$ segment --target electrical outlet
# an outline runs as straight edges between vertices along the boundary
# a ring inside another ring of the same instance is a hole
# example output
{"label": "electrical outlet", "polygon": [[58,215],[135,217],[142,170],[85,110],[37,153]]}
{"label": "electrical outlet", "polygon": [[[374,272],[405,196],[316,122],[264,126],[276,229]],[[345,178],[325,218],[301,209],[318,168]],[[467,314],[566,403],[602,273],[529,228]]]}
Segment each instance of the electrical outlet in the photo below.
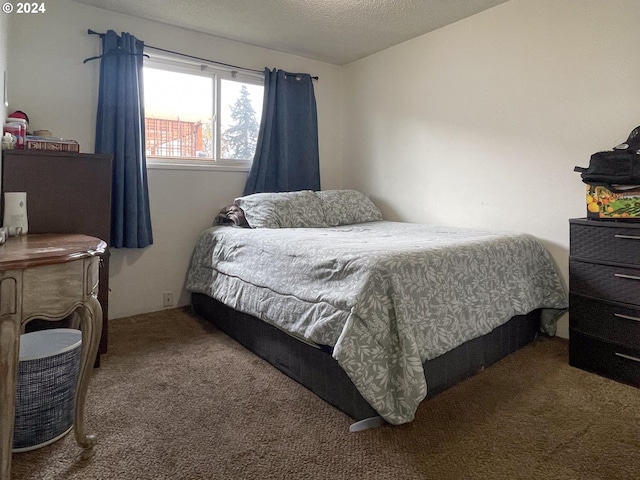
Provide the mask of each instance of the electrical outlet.
{"label": "electrical outlet", "polygon": [[163,294],[163,307],[173,307],[174,305],[174,299],[173,292],[166,292],[164,293]]}

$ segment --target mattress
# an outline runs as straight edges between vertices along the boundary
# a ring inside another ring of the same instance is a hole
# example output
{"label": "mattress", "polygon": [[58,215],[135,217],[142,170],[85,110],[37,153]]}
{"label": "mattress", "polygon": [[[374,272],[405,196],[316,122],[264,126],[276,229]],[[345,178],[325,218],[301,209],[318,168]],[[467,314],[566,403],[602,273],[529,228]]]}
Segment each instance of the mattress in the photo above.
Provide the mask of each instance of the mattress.
{"label": "mattress", "polygon": [[428,395],[422,363],[439,356],[470,340],[489,333],[513,317],[541,309],[543,330],[554,334],[555,321],[566,306],[566,295],[549,254],[538,240],[527,234],[467,229],[442,228],[398,222],[379,221],[325,228],[244,229],[229,227],[215,227],[204,232],[195,248],[187,282],[188,291],[205,294],[237,310],[254,316],[310,343],[329,346],[335,359],[370,405],[388,422],[396,424],[412,421],[417,405]]}
{"label": "mattress", "polygon": [[[299,340],[255,317],[235,310],[203,294],[193,293],[192,305],[195,312],[210,321],[219,329],[285,374],[307,388],[322,399],[358,422],[379,415],[362,396],[346,373],[332,356],[331,348],[317,348]],[[536,310],[524,316],[517,316],[487,334],[469,341],[444,354],[424,363],[423,368],[428,389],[427,398],[432,397],[490,366],[501,359],[533,341],[537,336],[540,329],[540,311]]]}

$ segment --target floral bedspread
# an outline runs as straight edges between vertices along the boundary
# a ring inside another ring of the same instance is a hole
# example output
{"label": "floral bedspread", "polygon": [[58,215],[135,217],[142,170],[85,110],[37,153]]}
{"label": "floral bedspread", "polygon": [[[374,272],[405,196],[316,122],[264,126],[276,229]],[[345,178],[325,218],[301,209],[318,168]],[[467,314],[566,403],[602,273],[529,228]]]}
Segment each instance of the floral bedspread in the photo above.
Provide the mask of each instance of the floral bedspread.
{"label": "floral bedspread", "polygon": [[421,363],[444,353],[469,340],[487,333],[516,315],[525,314],[537,308],[543,308],[543,328],[548,334],[555,335],[555,323],[567,304],[566,294],[550,255],[536,238],[527,234],[438,227],[400,222],[377,221],[366,223],[325,228],[244,229],[231,227],[216,227],[206,230],[195,247],[187,282],[187,290],[206,294],[235,309],[255,316],[308,341],[333,347],[333,355],[364,397],[383,418],[394,425],[409,422],[428,391]]}

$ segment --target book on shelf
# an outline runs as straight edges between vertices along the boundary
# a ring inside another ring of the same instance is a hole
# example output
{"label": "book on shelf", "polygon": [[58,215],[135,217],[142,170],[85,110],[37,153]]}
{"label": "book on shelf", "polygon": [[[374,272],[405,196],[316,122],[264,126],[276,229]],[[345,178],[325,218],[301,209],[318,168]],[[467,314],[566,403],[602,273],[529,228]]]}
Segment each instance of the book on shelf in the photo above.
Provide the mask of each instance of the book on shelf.
{"label": "book on shelf", "polygon": [[77,141],[68,139],[53,137],[45,137],[26,135],[25,149],[34,150],[56,151],[69,152],[79,152],[79,144]]}

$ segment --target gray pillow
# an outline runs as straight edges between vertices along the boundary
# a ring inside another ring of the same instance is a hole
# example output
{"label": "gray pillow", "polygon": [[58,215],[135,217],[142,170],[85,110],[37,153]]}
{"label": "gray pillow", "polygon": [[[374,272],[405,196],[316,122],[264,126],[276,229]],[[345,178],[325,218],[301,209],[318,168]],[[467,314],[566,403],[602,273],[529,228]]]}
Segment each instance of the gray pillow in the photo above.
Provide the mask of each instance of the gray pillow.
{"label": "gray pillow", "polygon": [[270,193],[258,193],[242,197],[236,198],[234,204],[243,210],[247,221],[252,228],[305,228],[326,227],[322,205],[318,196],[312,191],[307,190],[303,191]]}
{"label": "gray pillow", "polygon": [[351,190],[326,190],[315,192],[320,199],[324,212],[325,220],[328,226],[336,226],[383,220],[382,213],[368,197],[359,191]]}

